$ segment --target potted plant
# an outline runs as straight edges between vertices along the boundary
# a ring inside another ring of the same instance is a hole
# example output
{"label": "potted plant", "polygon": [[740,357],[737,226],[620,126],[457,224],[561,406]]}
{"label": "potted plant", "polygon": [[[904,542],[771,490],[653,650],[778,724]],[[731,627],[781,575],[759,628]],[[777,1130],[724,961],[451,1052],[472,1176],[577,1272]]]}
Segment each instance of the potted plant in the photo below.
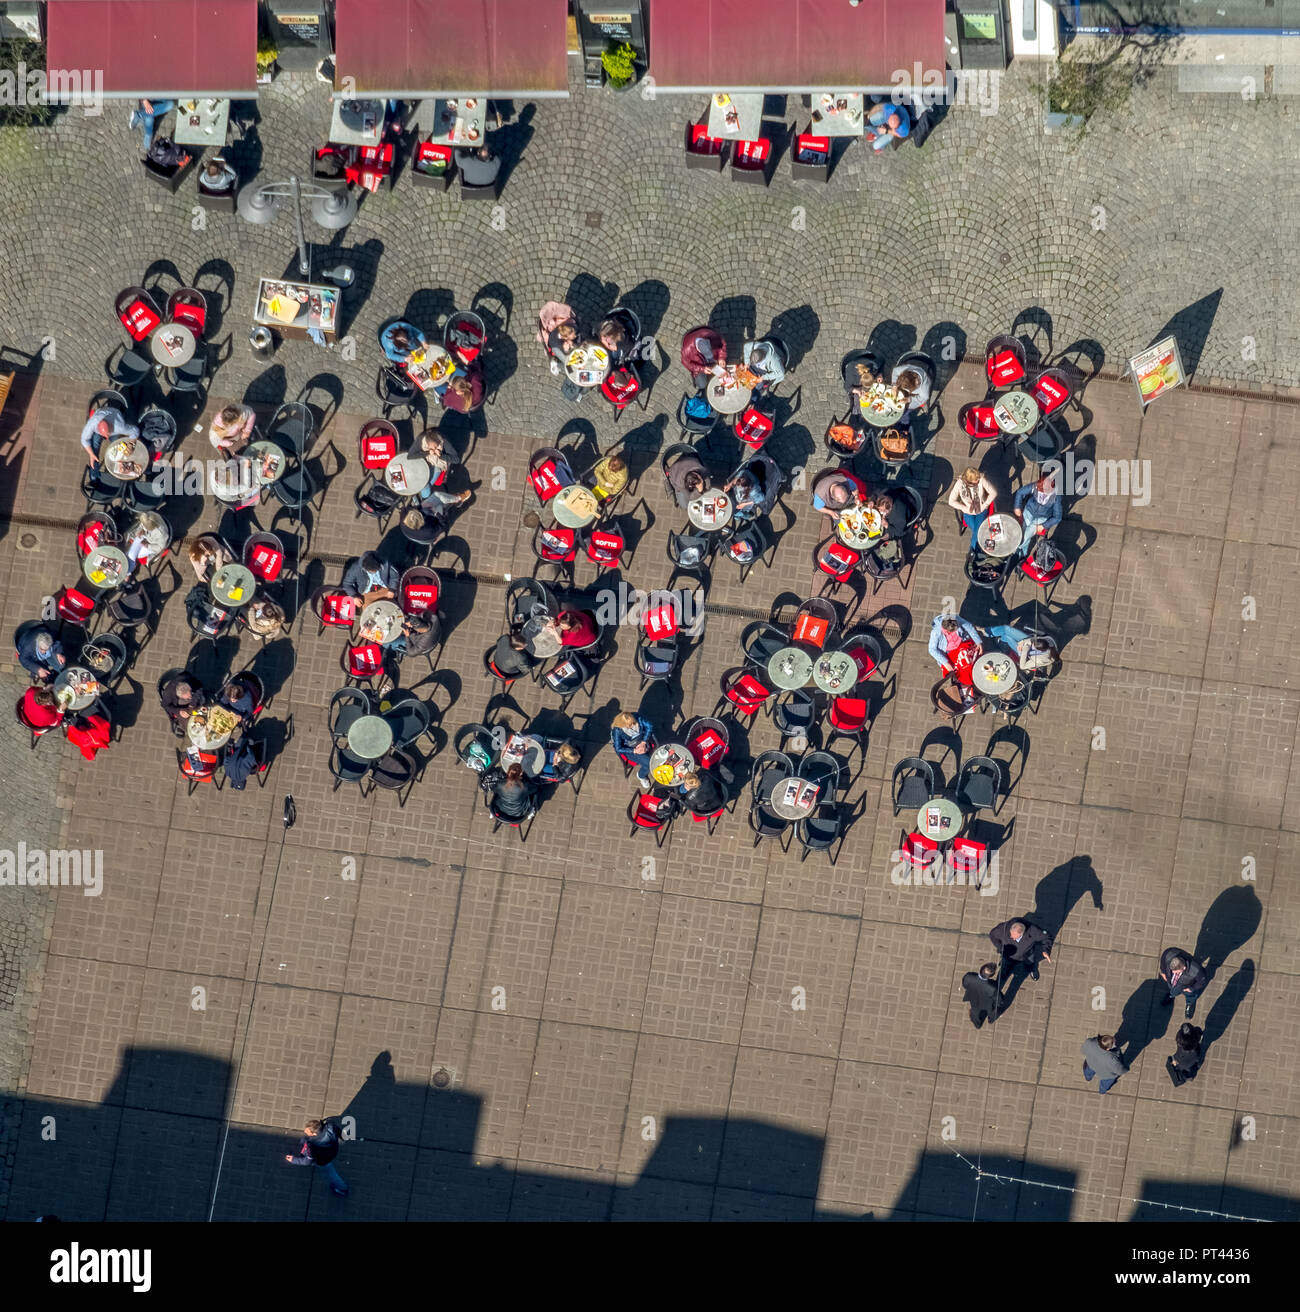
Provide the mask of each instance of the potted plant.
{"label": "potted plant", "polygon": [[1127,107],[1133,78],[1127,66],[1116,67],[1110,62],[1087,61],[1079,59],[1062,59],[1052,72],[1045,86],[1039,85],[1047,103],[1045,127],[1048,132],[1074,131],[1079,138],[1085,134],[1094,115],[1100,111],[1115,113],[1121,112]]}
{"label": "potted plant", "polygon": [[611,87],[616,90],[621,90],[631,85],[636,76],[635,52],[629,43],[613,44],[601,54],[601,61],[607,79]]}
{"label": "potted plant", "polygon": [[257,82],[261,84],[270,82],[274,75],[279,52],[273,40],[268,37],[259,37],[256,57],[257,75]]}

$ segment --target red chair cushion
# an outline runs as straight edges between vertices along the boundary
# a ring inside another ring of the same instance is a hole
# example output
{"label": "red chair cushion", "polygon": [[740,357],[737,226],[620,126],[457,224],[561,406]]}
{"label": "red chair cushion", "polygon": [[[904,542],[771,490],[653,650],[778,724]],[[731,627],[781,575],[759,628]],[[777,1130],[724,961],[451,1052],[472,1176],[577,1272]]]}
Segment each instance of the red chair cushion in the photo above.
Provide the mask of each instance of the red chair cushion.
{"label": "red chair cushion", "polygon": [[640,385],[636,375],[625,369],[619,369],[612,372],[601,384],[601,390],[606,399],[621,409],[627,405],[640,392]]}
{"label": "red chair cushion", "polygon": [[397,440],[395,435],[387,433],[372,433],[364,436],[361,440],[360,460],[363,468],[370,471],[384,470],[397,453]]}
{"label": "red chair cushion", "polygon": [[708,135],[706,125],[697,123],[692,126],[690,137],[690,148],[694,153],[709,154],[715,154],[719,153],[723,144],[722,139],[712,138]]}
{"label": "red chair cushion", "polygon": [[654,607],[648,608],[643,619],[643,629],[648,637],[656,640],[671,636],[678,631],[678,617],[676,607],[670,602],[664,602]]}
{"label": "red chair cushion", "polygon": [[808,645],[820,649],[828,636],[829,622],[824,618],[805,613],[798,616],[792,637],[795,643]]}
{"label": "red chair cushion", "polygon": [[529,475],[533,487],[540,501],[546,503],[568,484],[561,477],[554,459],[548,458],[542,464],[530,470]]}
{"label": "red chair cushion", "polygon": [[448,350],[461,361],[468,365],[478,358],[482,351],[484,343],[478,325],[469,321],[454,316],[448,326],[448,337],[447,342]]}
{"label": "red chair cushion", "polygon": [[352,677],[369,678],[382,670],[383,654],[379,645],[375,643],[369,643],[348,648],[348,671]]}
{"label": "red chair cushion", "polygon": [[321,620],[328,625],[350,627],[354,621],[358,610],[358,599],[348,594],[329,594],[324,600],[321,607]]}
{"label": "red chair cushion", "polygon": [[750,674],[746,673],[739,676],[726,693],[727,700],[736,706],[742,714],[748,716],[756,713],[771,694],[771,690]]}
{"label": "red chair cushion", "polygon": [[97,521],[78,532],[77,543],[79,556],[83,558],[88,555],[90,551],[101,544],[108,529],[106,521]]}
{"label": "red chair cushion", "polygon": [[423,614],[436,609],[439,597],[439,590],[436,584],[421,581],[410,583],[404,588],[401,604],[402,611],[409,615]]}
{"label": "red chair cushion", "polygon": [[830,541],[819,551],[816,562],[818,569],[840,582],[847,582],[863,557],[859,553],[835,541]]}
{"label": "red chair cushion", "polygon": [[160,316],[149,306],[137,298],[118,316],[134,341],[138,343],[148,338],[161,322]]}
{"label": "red chair cushion", "polygon": [[959,837],[953,840],[949,858],[954,872],[970,874],[978,872],[986,859],[987,853],[987,845],[976,840]]}
{"label": "red chair cushion", "polygon": [[772,433],[774,426],[774,418],[750,405],[740,416],[736,422],[734,431],[739,439],[747,445],[755,449],[759,448]]}
{"label": "red chair cushion", "polygon": [[258,544],[253,548],[246,563],[255,578],[264,583],[274,583],[279,576],[285,561],[284,553],[267,544]]}
{"label": "red chair cushion", "polygon": [[62,588],[56,599],[57,610],[61,617],[76,622],[80,622],[92,614],[96,604],[93,599],[74,588]]}
{"label": "red chair cushion", "polygon": [[417,148],[415,160],[416,164],[425,164],[436,158],[442,158],[450,168],[453,157],[453,148],[449,146],[444,146],[429,142],[422,142]]}
{"label": "red chair cushion", "polygon": [[1031,556],[1027,556],[1021,563],[1020,569],[1023,574],[1034,582],[1041,585],[1051,582],[1062,573],[1065,567],[1065,560],[1059,557],[1054,559],[1049,569],[1042,571]]}
{"label": "red chair cushion", "polygon": [[664,822],[664,818],[660,813],[664,808],[669,799],[663,796],[645,794],[640,797],[632,818],[636,826],[654,829],[661,827]]}
{"label": "red chair cushion", "polygon": [[761,138],[753,141],[741,141],[736,144],[735,159],[736,164],[742,167],[760,167],[769,159],[771,151],[771,140],[766,138]]}
{"label": "red chair cushion", "polygon": [[802,158],[802,152],[812,152],[829,158],[830,148],[830,138],[808,134],[797,134],[795,141],[796,159]]}
{"label": "red chair cushion", "polygon": [[726,751],[727,743],[715,729],[709,727],[688,745],[692,754],[699,765],[707,769],[722,757]]}
{"label": "red chair cushion", "polygon": [[575,530],[566,528],[550,527],[541,531],[538,542],[538,555],[545,561],[556,563],[569,563],[576,559],[577,550]]}
{"label": "red chair cushion", "polygon": [[1009,350],[1003,350],[990,357],[986,363],[986,371],[989,381],[995,386],[1002,387],[1009,386],[1024,379],[1025,371],[1015,354]]}
{"label": "red chair cushion", "polygon": [[963,427],[968,436],[978,438],[998,435],[1001,431],[998,426],[991,406],[974,405],[965,410],[963,421]]}
{"label": "red chair cushion", "polygon": [[1038,377],[1034,384],[1032,393],[1044,417],[1052,414],[1067,402],[1071,395],[1070,390],[1061,380],[1048,375]]}
{"label": "red chair cushion", "polygon": [[205,328],[206,318],[206,308],[197,304],[179,303],[173,307],[172,321],[190,328],[196,337],[202,337]]}
{"label": "red chair cushion", "polygon": [[899,851],[901,856],[915,866],[923,867],[933,860],[933,854],[939,850],[939,844],[918,831],[913,831],[902,839]]}
{"label": "red chair cushion", "polygon": [[588,559],[599,565],[610,566],[619,564],[625,544],[623,537],[618,534],[597,530],[590,535],[587,551]]}
{"label": "red chair cushion", "polygon": [[973,665],[976,658],[977,646],[973,643],[968,641],[962,643],[947,654],[947,661],[953,668],[959,682],[966,686],[971,686],[973,681]]}
{"label": "red chair cushion", "polygon": [[856,732],[866,724],[868,706],[865,699],[846,697],[836,697],[830,706],[830,720],[833,727],[848,732]]}
{"label": "red chair cushion", "polygon": [[851,649],[849,653],[855,663],[859,681],[865,680],[877,668],[875,662],[865,647],[859,645]]}

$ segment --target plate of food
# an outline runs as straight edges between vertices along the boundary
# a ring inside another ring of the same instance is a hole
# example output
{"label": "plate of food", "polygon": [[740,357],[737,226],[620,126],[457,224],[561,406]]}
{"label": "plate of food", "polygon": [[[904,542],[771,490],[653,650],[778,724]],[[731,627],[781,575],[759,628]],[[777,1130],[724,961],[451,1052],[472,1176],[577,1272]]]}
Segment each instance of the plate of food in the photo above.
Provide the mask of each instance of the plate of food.
{"label": "plate of food", "polygon": [[720,109],[726,108],[731,102],[731,97],[726,93],[715,93],[713,100],[716,107]]}
{"label": "plate of food", "polygon": [[216,706],[206,709],[206,726],[211,737],[221,737],[232,733],[239,723],[238,717],[232,711],[220,706]]}
{"label": "plate of food", "polygon": [[134,443],[128,440],[122,439],[115,442],[110,453],[113,459],[119,460],[123,460],[131,456],[134,450]]}

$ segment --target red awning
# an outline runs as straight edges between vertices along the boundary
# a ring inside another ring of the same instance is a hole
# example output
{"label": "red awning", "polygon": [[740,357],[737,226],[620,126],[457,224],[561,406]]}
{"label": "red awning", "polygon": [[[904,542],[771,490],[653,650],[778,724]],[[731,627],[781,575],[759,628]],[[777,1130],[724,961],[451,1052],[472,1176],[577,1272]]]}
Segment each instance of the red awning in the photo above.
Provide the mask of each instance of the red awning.
{"label": "red awning", "polygon": [[[222,98],[251,98],[256,96],[257,0],[50,0],[47,13],[47,59],[50,99],[82,103],[97,93],[107,98],[204,96]],[[102,78],[102,86],[94,85],[97,72]]]}
{"label": "red awning", "polygon": [[941,85],[946,64],[944,36],[945,0],[864,0],[854,8],[845,0],[650,0],[649,72],[657,90],[669,92],[849,90],[923,86],[928,72],[932,85]]}
{"label": "red awning", "polygon": [[374,0],[337,0],[335,14],[335,90],[369,97],[421,99],[448,94],[480,93],[501,96],[568,96],[567,57],[567,0],[386,0],[379,13]]}

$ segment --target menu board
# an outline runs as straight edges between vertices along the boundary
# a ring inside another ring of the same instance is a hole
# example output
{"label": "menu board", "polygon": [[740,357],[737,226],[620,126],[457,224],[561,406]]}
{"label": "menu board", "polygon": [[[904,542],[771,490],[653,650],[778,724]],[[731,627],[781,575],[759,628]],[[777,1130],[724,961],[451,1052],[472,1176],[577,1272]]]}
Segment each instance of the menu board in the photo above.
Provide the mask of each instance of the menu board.
{"label": "menu board", "polygon": [[279,331],[287,337],[307,338],[311,330],[317,330],[329,341],[333,341],[337,326],[339,289],[335,288],[263,278],[260,282],[254,322]]}
{"label": "menu board", "polygon": [[1144,407],[1161,394],[1187,382],[1176,340],[1171,335],[1129,360],[1128,370],[1135,380],[1141,402]]}

